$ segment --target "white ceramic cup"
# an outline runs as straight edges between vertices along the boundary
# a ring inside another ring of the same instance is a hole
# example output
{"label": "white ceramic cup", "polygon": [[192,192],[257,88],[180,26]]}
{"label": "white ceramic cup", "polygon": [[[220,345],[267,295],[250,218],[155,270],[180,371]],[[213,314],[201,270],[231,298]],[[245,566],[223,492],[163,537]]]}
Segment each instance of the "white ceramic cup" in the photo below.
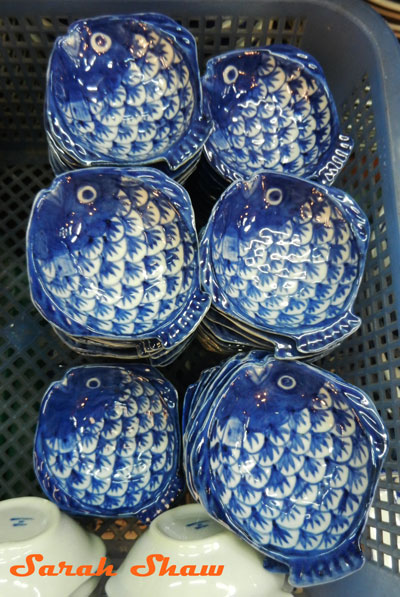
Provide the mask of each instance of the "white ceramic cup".
{"label": "white ceramic cup", "polygon": [[[231,532],[213,520],[200,504],[188,504],[165,512],[156,518],[145,533],[137,540],[127,555],[116,576],[109,578],[106,585],[107,597],[165,597],[288,597],[288,593],[283,591],[285,575],[271,573],[263,568],[263,556]],[[214,573],[221,573],[216,576],[201,575],[200,572],[210,572],[210,566],[214,566]],[[166,569],[174,572],[177,576],[170,576]]]}
{"label": "white ceramic cup", "polygon": [[[23,497],[0,502],[0,596],[12,597],[88,597],[101,577],[80,575],[66,576],[64,567],[61,574],[54,576],[43,575],[43,572],[60,572],[59,562],[72,566],[71,573],[76,573],[78,566],[92,566],[93,573],[98,570],[100,559],[105,556],[105,547],[101,539],[85,531],[73,520],[63,513],[52,503],[45,499],[34,497]],[[40,570],[44,566],[54,566],[54,570],[47,568]],[[85,572],[85,568],[79,572]]]}

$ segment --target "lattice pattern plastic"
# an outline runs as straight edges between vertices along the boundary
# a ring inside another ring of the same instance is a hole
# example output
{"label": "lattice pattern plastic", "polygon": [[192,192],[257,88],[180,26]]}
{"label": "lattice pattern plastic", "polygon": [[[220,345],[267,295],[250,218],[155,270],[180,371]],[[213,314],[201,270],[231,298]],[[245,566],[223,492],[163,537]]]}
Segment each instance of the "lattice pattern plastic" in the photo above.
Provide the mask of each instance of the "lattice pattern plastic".
{"label": "lattice pattern plastic", "polygon": [[364,278],[356,305],[357,313],[362,318],[362,327],[344,345],[321,363],[324,367],[336,372],[350,382],[367,389],[388,429],[391,444],[384,471],[381,476],[374,505],[370,512],[364,543],[366,556],[379,564],[400,573],[400,505],[399,448],[400,426],[399,422],[400,406],[400,348],[398,318],[394,302],[391,260],[388,250],[388,237],[383,200],[379,151],[369,77],[364,74],[360,84],[343,107],[343,120],[349,133],[355,138],[357,150],[336,184],[345,188],[363,206],[371,225],[371,237]]}
{"label": "lattice pattern plastic", "polygon": [[[339,103],[343,124],[356,142],[355,153],[338,182],[359,201],[369,216],[372,232],[366,273],[356,307],[363,320],[362,329],[324,361],[325,367],[335,371],[348,381],[360,386],[372,396],[389,430],[391,441],[389,455],[364,536],[366,555],[379,566],[400,573],[400,483],[399,470],[400,448],[400,347],[395,289],[400,290],[399,264],[392,261],[399,244],[399,221],[395,206],[397,176],[385,136],[397,132],[391,104],[400,94],[400,78],[394,82],[394,74],[383,77],[382,68],[389,69],[395,48],[382,30],[383,24],[356,0],[316,1],[267,0],[244,3],[236,0],[204,2],[160,0],[156,3],[136,2],[134,11],[159,10],[179,19],[197,38],[201,66],[212,55],[234,48],[274,43],[291,43],[311,52],[321,61],[334,94]],[[67,3],[21,0],[17,3],[3,0],[0,13],[0,153],[4,167],[0,179],[0,379],[1,387],[0,424],[0,498],[40,493],[33,474],[31,460],[32,443],[39,403],[48,384],[61,376],[66,368],[86,361],[62,346],[31,304],[25,269],[25,230],[32,200],[39,188],[48,185],[52,177],[47,160],[42,121],[42,105],[47,59],[54,40],[75,18],[132,10],[132,4],[121,0],[111,3],[101,1],[84,3],[72,0]],[[84,523],[107,541],[110,555],[119,560],[143,529],[133,521],[93,521]],[[186,386],[197,378],[202,368],[213,365],[219,358],[194,344],[166,373],[182,395]],[[371,31],[366,33],[346,11],[349,7]],[[398,92],[390,98],[382,93],[384,77],[386,85]],[[379,29],[380,41],[374,41],[375,28]],[[193,197],[200,207],[203,197]],[[385,62],[382,57],[384,50],[390,59]]]}

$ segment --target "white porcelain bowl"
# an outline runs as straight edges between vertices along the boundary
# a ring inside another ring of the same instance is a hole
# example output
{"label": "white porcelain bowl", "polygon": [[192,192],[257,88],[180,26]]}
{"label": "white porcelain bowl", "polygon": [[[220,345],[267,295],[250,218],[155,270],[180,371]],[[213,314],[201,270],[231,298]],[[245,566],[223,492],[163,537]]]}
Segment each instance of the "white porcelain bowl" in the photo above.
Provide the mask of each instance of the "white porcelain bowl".
{"label": "white porcelain bowl", "polygon": [[[55,566],[54,572],[60,572],[59,561],[72,566],[71,573],[79,566],[92,566],[93,573],[97,571],[101,557],[105,556],[105,547],[100,538],[86,532],[73,520],[59,511],[55,505],[45,499],[34,497],[24,497],[0,501],[0,595],[7,597],[89,597],[101,577],[67,576],[63,573],[56,576],[39,575],[39,569],[43,566]],[[33,565],[35,569],[28,576],[17,576],[28,573]],[[44,557],[41,561],[36,557],[26,558],[37,554]]]}
{"label": "white porcelain bowl", "polygon": [[[212,519],[200,504],[188,504],[165,512],[156,518],[151,524],[149,528],[134,544],[120,568],[117,575],[108,579],[106,586],[107,597],[144,597],[167,596],[180,597],[288,597],[288,593],[283,591],[285,576],[281,574],[274,574],[263,569],[263,556]],[[210,566],[214,566],[215,576],[199,575],[203,566],[210,572]],[[176,575],[165,574],[159,575],[168,568]]]}

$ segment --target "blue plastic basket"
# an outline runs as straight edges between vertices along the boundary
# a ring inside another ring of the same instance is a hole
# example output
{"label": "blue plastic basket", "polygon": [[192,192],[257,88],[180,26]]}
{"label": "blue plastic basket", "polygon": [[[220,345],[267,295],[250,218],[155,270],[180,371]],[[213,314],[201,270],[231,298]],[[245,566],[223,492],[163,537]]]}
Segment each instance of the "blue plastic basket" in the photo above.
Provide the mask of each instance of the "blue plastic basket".
{"label": "blue plastic basket", "polygon": [[[31,305],[25,271],[24,240],[26,223],[33,197],[39,188],[48,185],[52,177],[48,162],[42,122],[42,107],[47,59],[54,40],[74,19],[101,14],[158,11],[176,18],[196,36],[201,66],[211,56],[230,49],[276,43],[291,43],[313,54],[322,65],[338,106],[344,128],[356,143],[355,152],[336,185],[344,188],[358,200],[369,217],[372,234],[366,270],[357,305],[363,324],[359,332],[349,339],[322,364],[348,381],[361,387],[372,396],[390,434],[391,442],[389,453],[363,539],[364,550],[370,562],[361,571],[342,581],[308,591],[309,596],[384,597],[399,594],[400,552],[400,350],[398,318],[400,311],[400,47],[390,30],[375,12],[360,0],[202,0],[150,0],[144,1],[70,0],[66,2],[38,0],[2,0],[0,8],[0,151],[2,159],[0,217],[0,328],[0,379],[2,400],[0,406],[0,473],[2,498],[40,493],[31,468],[31,450],[39,402],[48,383],[60,378],[65,367],[83,363],[82,359],[61,345]],[[132,521],[95,521],[90,524],[109,544],[109,552],[116,561],[121,558],[142,529]],[[200,368],[213,364],[216,358],[195,345],[166,372],[181,391],[198,377]]]}

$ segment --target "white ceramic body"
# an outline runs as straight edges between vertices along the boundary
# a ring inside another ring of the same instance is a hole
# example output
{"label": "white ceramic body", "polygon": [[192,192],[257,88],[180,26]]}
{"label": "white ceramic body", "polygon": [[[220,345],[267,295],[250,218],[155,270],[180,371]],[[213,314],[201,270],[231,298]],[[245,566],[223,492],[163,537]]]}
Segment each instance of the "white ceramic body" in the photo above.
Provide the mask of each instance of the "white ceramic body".
{"label": "white ceramic body", "polygon": [[[117,576],[110,577],[106,585],[107,597],[153,597],[157,596],[186,597],[288,597],[288,593],[282,590],[286,575],[270,573],[263,568],[263,556],[212,519],[200,504],[188,504],[165,512],[156,518],[145,533],[137,540],[119,569]],[[158,575],[163,562],[152,559],[156,571],[148,576],[139,577],[131,573],[132,566],[141,566],[140,573],[150,572],[150,564],[146,559],[153,554],[160,554],[169,559],[168,566],[176,565],[175,573],[180,573],[182,566],[195,566],[194,571],[199,572],[203,566],[224,566],[221,576],[180,576]]]}
{"label": "white ceramic body", "polygon": [[[58,563],[63,561],[73,566],[72,572],[79,566],[86,565],[93,567],[93,573],[97,570],[100,559],[105,556],[105,547],[100,538],[86,532],[73,520],[59,511],[55,505],[47,500],[35,497],[23,497],[0,502],[0,595],[8,597],[88,597],[101,577],[67,576],[63,573],[57,576],[40,576],[39,567],[55,565],[55,570],[59,570]],[[42,554],[43,561],[34,561],[35,571],[29,576],[21,577],[11,574],[10,566],[22,566],[17,572],[22,573],[27,570],[26,557],[33,554]]]}

